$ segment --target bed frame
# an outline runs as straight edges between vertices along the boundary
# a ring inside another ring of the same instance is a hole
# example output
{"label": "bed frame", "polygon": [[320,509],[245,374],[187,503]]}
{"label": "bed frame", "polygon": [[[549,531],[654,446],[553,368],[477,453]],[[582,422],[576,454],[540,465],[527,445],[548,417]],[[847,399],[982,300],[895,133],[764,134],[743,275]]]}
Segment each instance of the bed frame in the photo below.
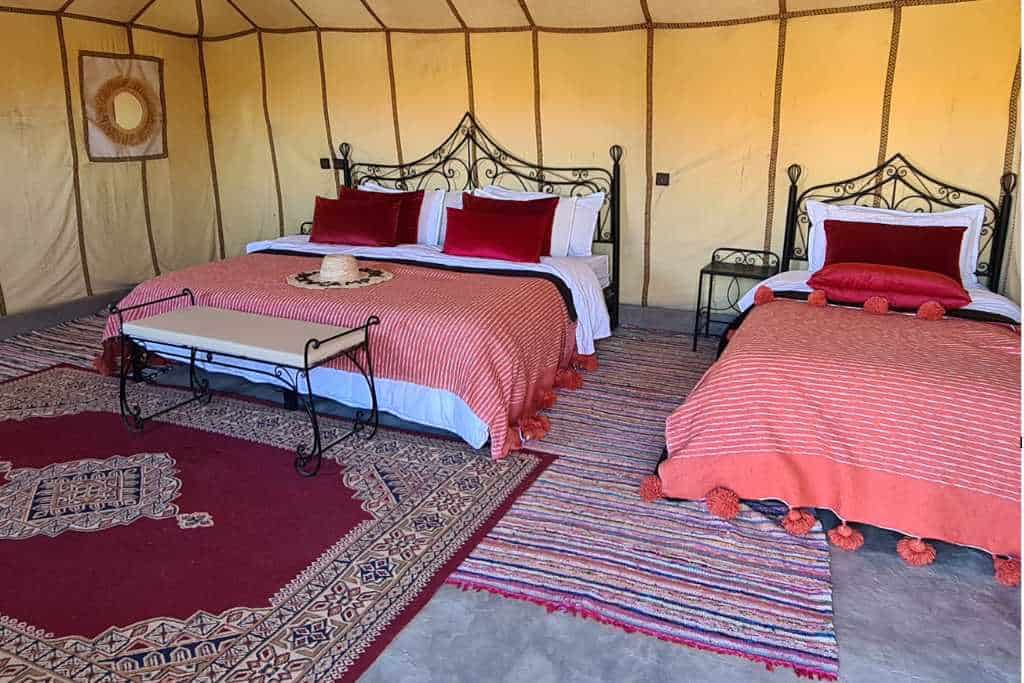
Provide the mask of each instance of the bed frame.
{"label": "bed frame", "polygon": [[611,169],[595,167],[561,167],[532,164],[507,151],[483,130],[472,114],[467,112],[452,132],[437,148],[416,160],[398,164],[362,162],[353,163],[350,143],[340,144],[340,164],[345,187],[355,187],[369,181],[400,190],[441,189],[447,191],[469,191],[492,184],[524,191],[537,191],[566,196],[582,196],[600,191],[607,193],[595,228],[593,243],[610,246],[611,282],[603,291],[610,316],[612,330],[618,326],[620,293],[620,162],[623,151],[619,144],[610,147]]}
{"label": "bed frame", "polygon": [[799,164],[793,164],[788,167],[789,186],[785,233],[782,257],[782,271],[789,270],[791,261],[807,262],[810,221],[804,204],[808,199],[831,203],[853,204],[918,212],[932,212],[978,204],[986,206],[976,274],[990,290],[998,291],[1017,178],[1016,174],[1009,172],[1000,177],[1001,195],[998,204],[987,196],[936,179],[920,171],[901,154],[895,154],[880,166],[851,178],[816,185],[799,192],[797,185],[803,170]]}

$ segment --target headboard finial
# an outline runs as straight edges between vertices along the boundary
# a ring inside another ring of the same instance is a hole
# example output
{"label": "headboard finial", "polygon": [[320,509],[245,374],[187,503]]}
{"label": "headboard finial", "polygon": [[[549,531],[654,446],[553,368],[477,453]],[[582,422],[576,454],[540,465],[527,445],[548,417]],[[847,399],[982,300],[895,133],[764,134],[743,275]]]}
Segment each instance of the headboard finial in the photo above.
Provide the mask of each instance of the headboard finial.
{"label": "headboard finial", "polygon": [[349,159],[351,151],[351,146],[348,142],[344,142],[339,146],[339,150],[343,159]]}
{"label": "headboard finial", "polygon": [[623,149],[620,145],[616,144],[610,147],[609,152],[610,156],[614,162],[618,163],[621,159],[623,154]]}
{"label": "headboard finial", "polygon": [[792,185],[796,185],[798,181],[802,174],[802,167],[798,164],[795,163],[790,165],[787,169],[787,174]]}
{"label": "headboard finial", "polygon": [[1010,194],[1015,190],[1017,183],[1017,174],[1012,172],[1007,172],[1001,177],[1000,182],[1001,187],[1004,193]]}

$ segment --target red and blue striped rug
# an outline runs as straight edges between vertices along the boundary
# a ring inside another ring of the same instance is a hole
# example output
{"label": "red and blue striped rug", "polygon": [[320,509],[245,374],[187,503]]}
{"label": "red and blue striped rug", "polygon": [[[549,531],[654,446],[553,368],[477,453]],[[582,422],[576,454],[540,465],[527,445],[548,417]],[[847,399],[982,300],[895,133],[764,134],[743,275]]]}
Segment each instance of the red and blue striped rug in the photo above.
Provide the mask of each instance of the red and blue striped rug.
{"label": "red and blue striped rug", "polygon": [[[527,444],[531,449],[559,456],[449,578],[448,582],[466,589],[483,590],[680,644],[759,661],[770,667],[787,667],[806,677],[833,679],[838,675],[838,649],[834,627],[828,544],[820,526],[804,537],[791,537],[777,524],[780,510],[770,506],[746,507],[737,519],[725,522],[706,513],[702,504],[665,501],[644,505],[636,494],[640,480],[653,469],[662,448],[665,417],[680,404],[713,360],[714,344],[705,341],[697,353],[689,351],[689,337],[671,333],[626,328],[599,345],[600,369],[587,375],[583,389],[559,393],[557,405],[549,412],[552,428],[544,440]],[[98,348],[103,317],[94,316],[0,342],[0,380],[61,362],[89,366]]]}

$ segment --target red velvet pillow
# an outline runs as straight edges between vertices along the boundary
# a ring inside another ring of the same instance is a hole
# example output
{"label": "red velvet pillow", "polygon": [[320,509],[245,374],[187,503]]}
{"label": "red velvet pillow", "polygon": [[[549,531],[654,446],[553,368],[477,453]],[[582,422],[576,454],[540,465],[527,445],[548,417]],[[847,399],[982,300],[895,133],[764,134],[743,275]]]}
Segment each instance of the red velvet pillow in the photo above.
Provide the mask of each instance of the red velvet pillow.
{"label": "red velvet pillow", "polygon": [[425,194],[423,190],[416,191],[391,193],[375,192],[344,187],[340,189],[340,198],[345,199],[378,200],[382,198],[398,198],[402,199],[398,222],[398,231],[397,244],[414,244],[418,242],[418,227],[421,207]]}
{"label": "red velvet pillow", "polygon": [[476,210],[447,208],[447,228],[443,250],[445,254],[535,263],[540,261],[541,247],[545,233],[550,237],[550,224],[545,222],[545,216],[540,214],[494,213]]}
{"label": "red velvet pillow", "polygon": [[915,310],[926,301],[938,301],[947,311],[960,308],[972,302],[970,296],[957,280],[932,271],[868,263],[838,263],[826,266],[815,273],[807,282],[812,288],[823,290],[829,301],[852,304],[862,304],[873,296],[885,297],[893,309]]}
{"label": "red velvet pillow", "polygon": [[915,227],[895,226],[869,222],[845,221],[829,219],[825,221],[826,247],[825,266],[837,263],[871,263],[930,271],[942,274],[962,284],[959,265],[961,244],[966,231],[966,227]]}
{"label": "red velvet pillow", "polygon": [[382,200],[339,199],[335,200],[316,196],[313,221],[309,242],[366,246],[393,246],[397,243],[398,221],[402,200],[398,198]]}
{"label": "red velvet pillow", "polygon": [[555,212],[559,201],[558,197],[522,201],[497,199],[476,196],[469,193],[463,193],[463,208],[469,210],[484,211],[492,213],[511,215],[530,215],[543,217],[544,223],[544,232],[541,245],[541,255],[551,255],[551,237]]}

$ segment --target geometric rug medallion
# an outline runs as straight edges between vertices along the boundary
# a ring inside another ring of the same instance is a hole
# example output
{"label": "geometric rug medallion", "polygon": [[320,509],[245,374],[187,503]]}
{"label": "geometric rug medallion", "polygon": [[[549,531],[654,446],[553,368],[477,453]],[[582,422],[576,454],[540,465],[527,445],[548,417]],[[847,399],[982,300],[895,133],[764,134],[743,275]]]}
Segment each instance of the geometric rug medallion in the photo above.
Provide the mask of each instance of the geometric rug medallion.
{"label": "geometric rug medallion", "polygon": [[[118,414],[116,381],[82,369],[60,366],[0,384],[0,663],[0,680],[149,681],[335,680],[357,678],[551,460],[523,452],[496,462],[458,442],[381,430],[371,442],[344,441],[316,478],[301,478],[292,470],[293,448],[310,437],[305,413],[219,395],[210,405],[176,411],[148,424],[142,434],[127,431]],[[180,390],[139,385],[133,389],[145,414],[180,400]],[[323,418],[326,439],[346,425]]]}

